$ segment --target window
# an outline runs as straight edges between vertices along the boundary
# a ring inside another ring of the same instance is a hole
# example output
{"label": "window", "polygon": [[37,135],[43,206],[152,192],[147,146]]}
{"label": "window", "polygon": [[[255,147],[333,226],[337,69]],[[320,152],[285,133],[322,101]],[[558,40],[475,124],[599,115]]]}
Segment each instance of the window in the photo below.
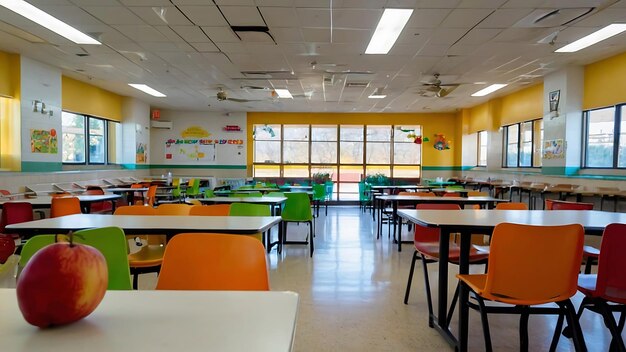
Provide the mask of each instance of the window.
{"label": "window", "polygon": [[266,125],[253,125],[254,146],[253,177],[285,177],[308,178],[315,173],[329,173],[336,184],[332,199],[347,200],[358,200],[358,182],[368,174],[380,173],[397,178],[420,178],[421,144],[415,141],[416,137],[421,135],[421,126],[362,125]]}
{"label": "window", "polygon": [[624,103],[616,106],[586,111],[583,112],[584,129],[584,150],[583,167],[590,168],[626,168],[626,125],[622,119],[626,111]]}
{"label": "window", "polygon": [[[503,161],[504,167],[541,167],[541,151],[543,135],[543,119],[534,120],[523,122],[503,127],[504,149],[504,156]],[[485,162],[486,160],[486,150],[487,148],[485,144]],[[479,135],[479,144],[481,139]]]}
{"label": "window", "polygon": [[478,150],[477,161],[477,166],[479,166],[486,167],[487,165],[487,131],[479,131],[477,134],[478,138],[477,145],[478,145],[477,152]]}
{"label": "window", "polygon": [[62,114],[62,162],[68,164],[106,164],[110,161],[108,157],[109,145],[109,129],[113,130],[115,135],[118,123],[99,118],[63,111]]}

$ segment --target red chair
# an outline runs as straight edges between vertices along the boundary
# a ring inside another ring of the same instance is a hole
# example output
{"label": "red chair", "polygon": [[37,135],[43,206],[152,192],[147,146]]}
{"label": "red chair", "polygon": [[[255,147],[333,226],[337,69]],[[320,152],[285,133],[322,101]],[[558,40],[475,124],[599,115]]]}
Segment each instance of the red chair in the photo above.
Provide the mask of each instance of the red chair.
{"label": "red chair", "polygon": [[[412,261],[403,303],[408,304],[408,300],[416,261],[420,258],[422,259],[427,300],[429,315],[429,325],[432,325],[431,319],[433,312],[432,301],[427,266],[428,263],[437,262],[439,257],[439,244],[440,230],[437,228],[431,228],[415,225],[414,242],[415,250]],[[432,209],[437,210],[461,210],[460,206],[456,204],[433,203],[435,204],[424,203],[416,206],[418,210]],[[488,252],[481,251],[472,246],[470,253],[470,257],[469,262],[475,264],[486,264],[489,254]],[[449,242],[449,263],[458,264],[460,259],[460,246],[453,241]],[[452,301],[447,321],[449,325],[458,296],[458,285]]]}
{"label": "red chair", "polygon": [[[626,274],[624,270],[626,263],[626,224],[620,224],[614,223],[607,226],[603,232],[597,274],[581,274],[578,278],[578,290],[585,295],[578,310],[577,316],[579,320],[585,308],[602,315],[605,324],[611,333],[613,339],[609,351],[626,351],[621,335],[626,321]],[[613,312],[621,312],[620,319],[617,325],[614,319]],[[557,323],[557,329],[561,330],[562,316]],[[572,333],[566,329],[563,334],[567,336]]]}
{"label": "red chair", "polygon": [[[112,201],[103,201],[101,202],[96,202],[91,204],[91,213],[112,213]],[[88,195],[104,195],[105,193],[101,187],[97,186],[89,186],[83,194]]]}
{"label": "red chair", "polygon": [[[586,203],[574,202],[555,200],[549,200],[548,198],[545,202],[545,209],[550,210],[593,210],[594,203]],[[598,258],[600,251],[596,248],[592,246],[586,245],[583,248],[583,261],[585,265],[584,273],[587,274],[591,273],[591,269],[593,265],[597,263]]]}
{"label": "red chair", "polygon": [[[8,202],[3,204],[2,213],[0,219],[0,233],[6,233],[5,226],[8,225],[31,221],[34,219],[33,215],[33,211],[31,203],[25,202]],[[11,234],[14,239],[20,238],[17,234]]]}

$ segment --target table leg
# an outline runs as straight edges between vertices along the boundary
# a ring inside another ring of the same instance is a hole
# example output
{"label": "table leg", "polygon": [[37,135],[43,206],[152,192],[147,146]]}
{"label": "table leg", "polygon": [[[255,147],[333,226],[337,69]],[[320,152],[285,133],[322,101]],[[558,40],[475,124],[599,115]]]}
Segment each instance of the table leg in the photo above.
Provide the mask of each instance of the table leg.
{"label": "table leg", "polygon": [[451,231],[445,231],[441,228],[439,242],[440,242],[438,284],[438,300],[437,304],[438,306],[437,310],[438,314],[436,322],[440,329],[443,329],[443,333],[449,331],[447,324],[448,284],[448,268],[449,248],[449,244]]}
{"label": "table leg", "polygon": [[398,201],[392,201],[392,216],[391,220],[393,223],[393,237],[395,241],[397,238],[398,248],[398,252],[401,252],[401,239],[396,237],[397,224],[396,223],[397,219],[397,215]]}
{"label": "table leg", "polygon": [[[468,350],[468,334],[469,312],[468,300],[469,298],[469,291],[465,285],[460,286],[458,303],[459,305],[459,324],[458,329],[459,333],[458,340],[457,351],[463,352]],[[469,255],[471,243],[471,233],[462,233],[460,239],[460,251],[459,274],[465,274],[469,273]]]}

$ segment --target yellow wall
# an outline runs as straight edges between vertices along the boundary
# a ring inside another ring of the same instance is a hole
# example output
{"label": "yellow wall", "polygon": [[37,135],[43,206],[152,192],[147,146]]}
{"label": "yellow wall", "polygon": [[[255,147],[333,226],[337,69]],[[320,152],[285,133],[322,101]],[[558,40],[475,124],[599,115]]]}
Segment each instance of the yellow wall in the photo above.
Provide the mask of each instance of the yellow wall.
{"label": "yellow wall", "polygon": [[21,167],[21,131],[20,96],[21,83],[20,79],[21,71],[20,56],[16,54],[8,54],[0,52],[0,95],[5,96],[0,99],[0,168],[13,171],[20,171]]}
{"label": "yellow wall", "polygon": [[541,118],[543,109],[543,83],[541,83],[521,90],[502,97],[492,99],[486,102],[467,109],[462,110],[463,133],[468,134],[475,133],[482,130],[496,130],[501,126],[534,119]]}
{"label": "yellow wall", "polygon": [[608,106],[626,102],[626,51],[610,58],[590,64],[585,67],[584,82],[583,110]]}
{"label": "yellow wall", "polygon": [[[284,113],[249,112],[247,116],[247,141],[253,141],[253,125],[258,124],[319,124],[374,125],[421,125],[423,129],[423,136],[429,138],[431,142],[424,142],[422,146],[422,167],[452,167],[461,165],[461,116],[454,113],[434,113],[430,114],[414,113]],[[432,147],[435,133],[443,133],[451,145],[451,150],[438,151]],[[248,143],[248,170],[252,170],[253,153],[252,148],[254,143]]]}
{"label": "yellow wall", "polygon": [[122,96],[77,80],[62,75],[62,106],[63,110],[95,116],[117,121],[122,121]]}

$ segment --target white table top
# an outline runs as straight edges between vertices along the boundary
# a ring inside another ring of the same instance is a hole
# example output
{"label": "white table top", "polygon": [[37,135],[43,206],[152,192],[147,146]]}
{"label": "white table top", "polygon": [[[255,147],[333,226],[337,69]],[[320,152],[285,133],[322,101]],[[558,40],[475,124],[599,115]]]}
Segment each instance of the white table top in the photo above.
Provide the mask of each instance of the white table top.
{"label": "white table top", "polygon": [[[49,196],[39,196],[35,198],[24,198],[4,201],[0,201],[0,208],[4,203],[13,202],[26,202],[32,204],[36,208],[46,207],[50,207],[51,203],[53,197]],[[104,195],[78,195],[72,196],[78,198],[81,203],[89,203],[119,199],[121,195],[111,194],[106,194]]]}
{"label": "white table top", "polygon": [[400,201],[416,201],[424,203],[428,202],[439,203],[455,203],[490,202],[508,202],[508,200],[497,198],[481,196],[463,197],[450,197],[428,196],[420,196],[398,195],[385,195],[381,196],[376,197],[381,200]]}
{"label": "white table top", "polygon": [[0,338],[2,350],[14,352],[59,351],[63,352],[86,351],[92,352],[131,351],[186,351],[291,351],[294,337],[298,305],[298,294],[291,292],[215,291],[107,291],[103,300],[93,313],[79,322],[56,328],[42,329],[29,325],[23,318],[18,308],[15,289],[0,289]]}
{"label": "white table top", "polygon": [[156,233],[173,234],[185,232],[212,232],[242,234],[252,234],[260,232],[264,232],[281,221],[281,217],[277,216],[262,217],[258,216],[239,216],[235,217],[223,216],[151,216],[129,215],[81,214],[75,214],[61,217],[44,219],[5,226],[13,233],[29,235],[45,233],[65,232],[89,228],[95,228],[113,226],[120,227],[127,233]]}
{"label": "white table top", "polygon": [[534,225],[562,225],[576,223],[580,224],[588,231],[601,232],[609,223],[626,223],[626,213],[608,212],[601,211],[561,210],[465,210],[423,210],[403,209],[398,211],[398,215],[413,222],[432,227],[440,227],[444,226],[455,227],[469,227],[492,228],[503,222]]}
{"label": "white table top", "polygon": [[246,203],[269,204],[280,204],[286,202],[287,198],[285,197],[213,197],[209,198],[188,198],[185,200],[188,204],[190,200],[194,199],[199,201],[203,203]]}
{"label": "white table top", "polygon": [[149,188],[143,187],[139,188],[121,187],[116,187],[114,188],[113,187],[105,189],[106,192],[116,193],[131,192],[144,192],[148,191]]}

